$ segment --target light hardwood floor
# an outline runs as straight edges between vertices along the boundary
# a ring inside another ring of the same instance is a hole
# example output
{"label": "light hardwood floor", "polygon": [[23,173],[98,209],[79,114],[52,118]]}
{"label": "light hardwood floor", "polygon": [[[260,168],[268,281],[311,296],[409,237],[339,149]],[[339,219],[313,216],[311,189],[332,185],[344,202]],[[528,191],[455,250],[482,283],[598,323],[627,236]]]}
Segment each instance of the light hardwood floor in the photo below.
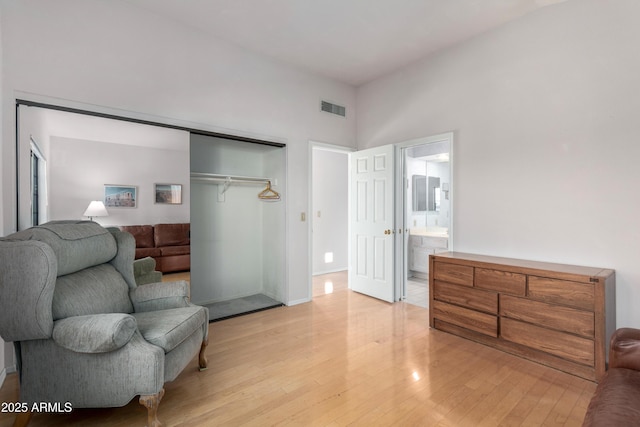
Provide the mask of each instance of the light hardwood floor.
{"label": "light hardwood floor", "polygon": [[[338,276],[316,277],[313,302],[289,307],[283,307],[212,323],[208,348],[209,370],[198,372],[196,358],[175,381],[165,385],[166,393],[159,407],[159,416],[166,426],[391,426],[580,426],[595,387],[594,383],[539,365],[428,327],[428,310],[406,303],[389,304],[349,291]],[[34,414],[31,426],[144,426],[146,411],[134,400],[123,408],[76,410],[68,415]],[[0,402],[17,401],[18,382],[15,374],[10,374],[0,392]],[[0,426],[10,426],[13,416],[0,413]],[[332,281],[334,291],[325,293],[325,281]]]}

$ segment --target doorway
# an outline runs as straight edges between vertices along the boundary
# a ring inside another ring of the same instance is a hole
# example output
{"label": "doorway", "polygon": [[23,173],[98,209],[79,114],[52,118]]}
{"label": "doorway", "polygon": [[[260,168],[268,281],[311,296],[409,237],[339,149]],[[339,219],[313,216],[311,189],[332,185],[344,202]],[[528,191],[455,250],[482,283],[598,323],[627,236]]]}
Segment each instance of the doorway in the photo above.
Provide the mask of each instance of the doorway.
{"label": "doorway", "polygon": [[310,242],[310,266],[311,270],[310,291],[311,298],[328,294],[348,288],[349,244],[348,240],[349,210],[348,206],[349,196],[348,180],[349,172],[349,157],[350,149],[343,147],[320,143],[310,142],[310,198],[309,202]]}
{"label": "doorway", "polygon": [[403,285],[403,295],[405,302],[427,308],[429,299],[429,255],[452,250],[452,215],[453,211],[452,198],[452,133],[407,142],[398,146],[400,167],[402,174],[400,181],[402,186],[402,201],[397,212],[403,230],[402,249],[398,255],[400,259],[396,265],[400,267],[400,279]]}

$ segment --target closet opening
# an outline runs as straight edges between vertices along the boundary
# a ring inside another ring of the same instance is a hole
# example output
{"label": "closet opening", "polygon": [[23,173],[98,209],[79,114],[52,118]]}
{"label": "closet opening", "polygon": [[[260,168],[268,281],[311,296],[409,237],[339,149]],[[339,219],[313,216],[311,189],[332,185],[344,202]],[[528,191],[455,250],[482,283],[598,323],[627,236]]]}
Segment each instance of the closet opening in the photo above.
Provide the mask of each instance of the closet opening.
{"label": "closet opening", "polygon": [[192,133],[190,138],[191,202],[191,298],[194,303],[209,307],[211,322],[283,305],[285,300],[285,217],[284,190],[286,186],[285,161],[286,147],[235,141],[224,138]]}

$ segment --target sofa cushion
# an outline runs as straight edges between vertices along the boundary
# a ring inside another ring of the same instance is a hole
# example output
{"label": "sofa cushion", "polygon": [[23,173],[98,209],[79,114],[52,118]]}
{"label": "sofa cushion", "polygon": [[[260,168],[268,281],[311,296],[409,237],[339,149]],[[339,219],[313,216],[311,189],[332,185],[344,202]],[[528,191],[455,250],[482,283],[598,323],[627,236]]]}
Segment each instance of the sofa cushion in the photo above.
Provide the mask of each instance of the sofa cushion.
{"label": "sofa cushion", "polygon": [[640,425],[640,371],[622,368],[609,369],[598,385],[588,407],[583,426],[625,426]]}
{"label": "sofa cushion", "polygon": [[156,247],[176,246],[189,245],[190,243],[190,239],[189,235],[190,231],[190,223],[175,223],[173,224],[156,224],[154,227],[154,239]]}
{"label": "sofa cushion", "polygon": [[160,251],[162,256],[166,256],[183,255],[190,254],[190,247],[191,246],[188,245],[184,246],[169,246],[160,248]]}
{"label": "sofa cushion", "polygon": [[164,273],[183,271],[187,271],[190,270],[190,257],[189,253],[184,255],[178,255],[161,257],[157,258],[157,264],[156,269]]}
{"label": "sofa cushion", "polygon": [[161,256],[161,249],[159,248],[137,248],[135,252],[135,258],[138,259],[148,257],[157,257]]}
{"label": "sofa cushion", "polygon": [[138,325],[139,330],[145,339],[147,341],[162,348],[167,353],[175,348],[192,334],[208,322],[206,311],[203,307],[195,306],[147,312],[133,313]]}
{"label": "sofa cushion", "polygon": [[126,231],[130,233],[134,236],[136,243],[136,248],[152,248],[155,246],[154,241],[154,228],[150,225],[131,225],[129,226],[120,226],[121,230]]}

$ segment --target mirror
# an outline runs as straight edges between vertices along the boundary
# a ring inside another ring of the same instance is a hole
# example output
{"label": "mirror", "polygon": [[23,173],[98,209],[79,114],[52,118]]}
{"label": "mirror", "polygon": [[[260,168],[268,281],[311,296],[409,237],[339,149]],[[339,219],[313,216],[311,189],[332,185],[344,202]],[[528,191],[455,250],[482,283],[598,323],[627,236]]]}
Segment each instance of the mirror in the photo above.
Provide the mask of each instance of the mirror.
{"label": "mirror", "polygon": [[439,212],[440,208],[440,178],[438,177],[428,176],[428,189],[427,187],[428,204],[427,202],[428,211],[433,212]]}
{"label": "mirror", "polygon": [[413,211],[416,212],[427,211],[427,177],[424,175],[412,175],[413,201]]}
{"label": "mirror", "polygon": [[[82,214],[92,200],[103,200],[107,185],[121,185],[137,188],[137,202],[134,208],[107,208],[109,216],[100,218],[99,222],[104,226],[180,222],[189,222],[189,132],[156,126],[20,104],[18,110],[18,207],[17,228],[22,229],[51,220],[70,219],[89,219]],[[155,187],[157,183],[182,185],[182,204],[156,204]]]}

